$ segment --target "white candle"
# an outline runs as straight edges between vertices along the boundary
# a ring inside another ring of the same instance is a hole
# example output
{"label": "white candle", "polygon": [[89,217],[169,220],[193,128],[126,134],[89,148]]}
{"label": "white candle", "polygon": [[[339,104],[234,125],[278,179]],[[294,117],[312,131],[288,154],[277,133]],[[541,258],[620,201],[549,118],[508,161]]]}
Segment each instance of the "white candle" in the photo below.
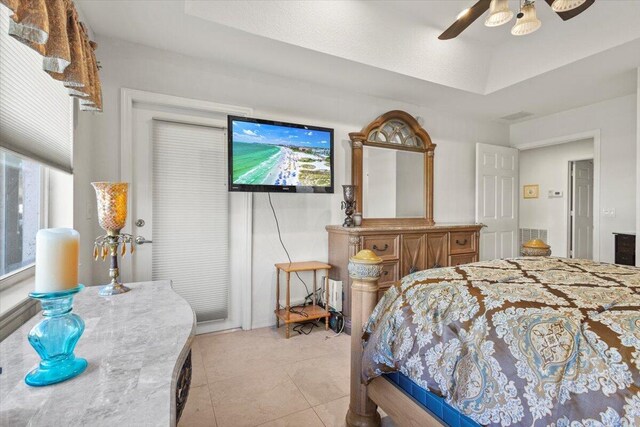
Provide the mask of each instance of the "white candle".
{"label": "white candle", "polygon": [[79,234],[76,230],[66,228],[39,229],[36,236],[36,250],[35,291],[39,293],[60,291],[74,288],[78,286],[78,268]]}

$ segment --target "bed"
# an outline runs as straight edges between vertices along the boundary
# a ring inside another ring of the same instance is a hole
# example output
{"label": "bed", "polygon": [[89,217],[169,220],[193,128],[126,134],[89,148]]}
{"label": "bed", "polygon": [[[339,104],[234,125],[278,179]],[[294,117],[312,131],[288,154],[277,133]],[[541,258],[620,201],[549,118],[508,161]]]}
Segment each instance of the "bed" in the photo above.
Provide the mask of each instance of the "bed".
{"label": "bed", "polygon": [[374,295],[377,291],[376,262],[373,257],[352,258],[350,273],[352,280],[352,375],[350,407],[346,423],[351,426],[376,426],[381,422],[375,407],[381,407],[400,426],[454,425],[467,427],[480,425],[623,426],[640,426],[640,269],[591,261],[544,257],[516,258],[421,271],[407,276],[388,290],[377,305]]}

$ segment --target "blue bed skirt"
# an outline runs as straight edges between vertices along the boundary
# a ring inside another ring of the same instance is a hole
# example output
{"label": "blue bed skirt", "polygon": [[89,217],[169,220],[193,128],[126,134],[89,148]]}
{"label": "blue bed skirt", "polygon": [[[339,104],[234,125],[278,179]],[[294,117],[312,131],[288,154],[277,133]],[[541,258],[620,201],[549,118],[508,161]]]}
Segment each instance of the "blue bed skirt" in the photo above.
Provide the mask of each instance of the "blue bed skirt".
{"label": "blue bed skirt", "polygon": [[452,427],[479,427],[480,425],[466,416],[462,414],[445,402],[444,399],[420,387],[409,378],[401,373],[397,372],[383,375],[383,376],[419,403],[423,407],[440,419],[445,424]]}

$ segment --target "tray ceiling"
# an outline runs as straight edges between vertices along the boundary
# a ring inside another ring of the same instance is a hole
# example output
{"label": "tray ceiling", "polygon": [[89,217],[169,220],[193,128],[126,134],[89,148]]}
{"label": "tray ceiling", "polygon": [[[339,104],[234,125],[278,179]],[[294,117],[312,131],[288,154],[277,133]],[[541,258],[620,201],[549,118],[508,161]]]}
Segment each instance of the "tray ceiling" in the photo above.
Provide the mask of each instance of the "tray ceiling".
{"label": "tray ceiling", "polygon": [[423,104],[435,102],[465,114],[494,119],[523,110],[541,115],[635,92],[636,80],[635,68],[640,66],[640,1],[598,0],[589,10],[573,20],[563,22],[541,1],[538,7],[542,28],[531,36],[511,37],[508,25],[487,29],[480,18],[456,40],[442,41],[436,38],[471,1],[194,1],[125,1],[79,0],[79,4],[96,35],[121,39],[200,58],[232,63],[268,73]]}

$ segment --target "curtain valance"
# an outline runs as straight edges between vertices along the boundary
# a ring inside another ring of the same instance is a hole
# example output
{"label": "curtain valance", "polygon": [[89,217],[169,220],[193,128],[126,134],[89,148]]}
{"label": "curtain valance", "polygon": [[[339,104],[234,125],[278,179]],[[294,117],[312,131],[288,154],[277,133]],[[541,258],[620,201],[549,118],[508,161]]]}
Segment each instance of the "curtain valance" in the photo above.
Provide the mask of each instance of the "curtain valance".
{"label": "curtain valance", "polygon": [[12,13],[8,34],[43,55],[43,69],[55,79],[61,81],[68,89],[71,96],[78,97],[81,110],[102,111],[102,96],[97,63],[95,55],[96,43],[89,40],[86,28],[79,20],[77,12],[72,0],[0,0]]}

